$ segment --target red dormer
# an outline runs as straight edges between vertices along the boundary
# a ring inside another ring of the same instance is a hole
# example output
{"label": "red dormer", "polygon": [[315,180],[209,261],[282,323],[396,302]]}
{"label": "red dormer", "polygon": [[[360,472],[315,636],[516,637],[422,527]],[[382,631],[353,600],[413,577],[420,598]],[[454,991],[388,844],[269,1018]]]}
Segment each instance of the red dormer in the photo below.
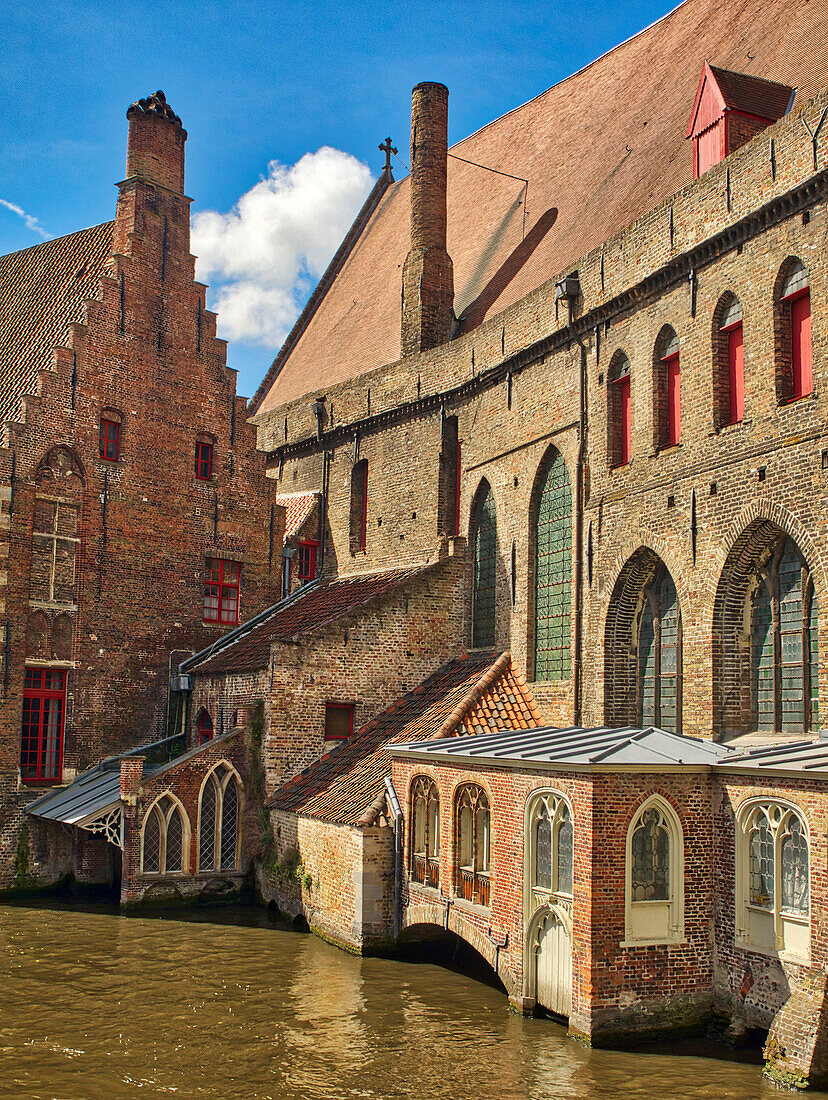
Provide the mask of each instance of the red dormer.
{"label": "red dormer", "polygon": [[750,75],[718,68],[704,62],[686,137],[693,139],[693,176],[698,177],[789,111],[793,101],[795,90],[789,86]]}

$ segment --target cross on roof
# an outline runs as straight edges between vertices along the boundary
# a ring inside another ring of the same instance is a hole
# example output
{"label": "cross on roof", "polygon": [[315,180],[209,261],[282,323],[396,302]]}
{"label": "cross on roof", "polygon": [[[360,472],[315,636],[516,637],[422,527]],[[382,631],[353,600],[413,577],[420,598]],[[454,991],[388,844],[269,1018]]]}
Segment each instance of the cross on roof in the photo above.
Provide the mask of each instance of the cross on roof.
{"label": "cross on roof", "polygon": [[397,148],[393,147],[390,136],[386,138],[385,142],[381,143],[378,148],[381,152],[385,152],[386,158],[384,169],[388,173],[391,169],[391,154],[396,155],[398,151]]}

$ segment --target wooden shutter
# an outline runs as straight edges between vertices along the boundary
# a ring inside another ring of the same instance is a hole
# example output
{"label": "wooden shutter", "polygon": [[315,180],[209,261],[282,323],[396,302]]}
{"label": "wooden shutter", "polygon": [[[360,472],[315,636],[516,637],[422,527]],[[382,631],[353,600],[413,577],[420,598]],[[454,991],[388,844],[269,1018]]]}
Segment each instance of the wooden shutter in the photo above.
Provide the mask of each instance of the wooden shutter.
{"label": "wooden shutter", "polygon": [[805,396],[813,392],[813,375],[811,329],[810,295],[806,292],[793,300],[790,304],[792,346],[793,394],[794,398]]}
{"label": "wooden shutter", "polygon": [[743,347],[743,332],[741,322],[728,332],[729,393],[730,399],[730,423],[740,422],[744,416],[744,370]]}
{"label": "wooden shutter", "polygon": [[680,399],[680,380],[681,382],[679,355],[671,355],[666,361],[668,394],[668,445],[674,445],[679,443],[680,437],[681,404]]}
{"label": "wooden shutter", "polygon": [[628,374],[617,381],[620,410],[620,436],[618,452],[620,465],[624,465],[629,462],[631,453],[631,407],[630,378]]}

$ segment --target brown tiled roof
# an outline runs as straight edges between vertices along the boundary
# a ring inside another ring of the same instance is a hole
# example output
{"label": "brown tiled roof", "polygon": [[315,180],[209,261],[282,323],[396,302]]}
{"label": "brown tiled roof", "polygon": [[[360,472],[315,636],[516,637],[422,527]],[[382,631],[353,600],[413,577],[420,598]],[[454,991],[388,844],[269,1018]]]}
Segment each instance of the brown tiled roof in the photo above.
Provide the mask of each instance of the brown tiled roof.
{"label": "brown tiled roof", "polygon": [[[685,135],[703,61],[798,87],[797,103],[812,96],[828,85],[828,5],[822,0],[737,0],[726,4],[705,0],[688,0],[657,23],[552,88],[451,147],[455,156],[529,180],[525,204],[522,183],[451,158],[448,167],[448,249],[454,263],[455,314],[470,317],[467,328],[511,305],[692,180],[692,156]],[[390,186],[259,406],[263,411],[400,358],[400,271],[409,246],[409,183],[407,178]]]}
{"label": "brown tiled roof", "polygon": [[758,116],[765,119],[776,120],[783,116],[788,105],[793,88],[788,85],[762,79],[754,75],[740,72],[734,72],[711,65],[710,67],[727,106],[738,111]]}
{"label": "brown tiled roof", "polygon": [[341,745],[276,791],[269,803],[272,807],[353,827],[365,823],[383,790],[384,778],[391,772],[390,744],[511,729],[529,729],[541,726],[541,718],[523,678],[512,669],[510,655],[490,653],[466,655],[447,664]]}
{"label": "brown tiled roof", "polygon": [[286,513],[285,539],[293,536],[307,519],[317,499],[317,493],[294,493],[290,494],[277,495],[274,503],[285,507]]}
{"label": "brown tiled roof", "polygon": [[400,586],[432,566],[405,568],[330,581],[308,586],[287,600],[274,605],[271,614],[266,613],[252,628],[244,624],[221,639],[198,660],[182,665],[201,674],[253,671],[268,666],[271,642],[290,641],[326,625]]}
{"label": "brown tiled roof", "polygon": [[113,223],[108,222],[25,250],[0,257],[0,423],[20,418],[20,396],[38,392],[38,377],[41,370],[50,368],[52,363],[51,348],[66,343],[69,323],[83,320],[83,300],[98,297],[98,281],[111,254]]}

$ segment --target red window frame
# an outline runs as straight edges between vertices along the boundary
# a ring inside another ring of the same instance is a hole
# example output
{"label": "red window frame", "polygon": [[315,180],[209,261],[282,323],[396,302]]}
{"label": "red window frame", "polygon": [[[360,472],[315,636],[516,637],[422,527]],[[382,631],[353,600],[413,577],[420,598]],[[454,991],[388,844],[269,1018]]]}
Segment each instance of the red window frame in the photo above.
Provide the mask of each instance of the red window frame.
{"label": "red window frame", "polygon": [[241,566],[239,562],[218,558],[207,558],[203,612],[203,622],[208,623],[219,623],[223,625],[236,625],[239,620],[239,597]]}
{"label": "red window frame", "polygon": [[102,417],[100,421],[99,432],[99,456],[102,460],[110,462],[118,462],[120,454],[120,434],[121,426],[120,422]]}
{"label": "red window frame", "polygon": [[679,352],[663,357],[667,380],[668,416],[668,425],[667,446],[675,446],[680,442],[681,432],[681,399],[680,395],[681,383],[680,361]]}
{"label": "red window frame", "polygon": [[27,668],[25,672],[21,742],[20,770],[23,782],[27,784],[52,784],[61,782],[64,744],[67,675],[65,671],[46,668]]}
{"label": "red window frame", "polygon": [[212,720],[210,715],[206,710],[201,713],[198,723],[198,744],[202,745],[212,740],[214,733],[214,729]]}
{"label": "red window frame", "polygon": [[744,374],[743,324],[741,319],[732,324],[722,327],[721,331],[727,338],[729,405],[729,424],[736,424],[744,419],[744,399],[745,395]]}
{"label": "red window frame", "polygon": [[297,571],[297,576],[300,581],[307,582],[316,579],[316,564],[318,541],[314,540],[304,540],[298,542],[296,559]]}
{"label": "red window frame", "polygon": [[813,364],[810,295],[810,287],[806,286],[782,299],[783,306],[789,310],[791,349],[791,370],[792,401],[810,395],[813,391]]}
{"label": "red window frame", "polygon": [[[345,703],[328,701],[325,705],[325,722],[324,741],[341,741],[349,739],[353,735],[354,721],[354,713],[355,705],[352,703]],[[329,733],[329,716],[333,711],[348,712],[348,733]]]}
{"label": "red window frame", "polygon": [[212,480],[213,451],[213,444],[210,442],[197,440],[195,443],[195,461],[194,466],[196,479],[207,481]]}
{"label": "red window frame", "polygon": [[616,467],[624,466],[629,463],[631,455],[631,407],[630,376],[629,372],[610,382],[613,386],[617,387],[616,398],[619,404],[618,430],[619,436],[616,442],[617,456]]}

